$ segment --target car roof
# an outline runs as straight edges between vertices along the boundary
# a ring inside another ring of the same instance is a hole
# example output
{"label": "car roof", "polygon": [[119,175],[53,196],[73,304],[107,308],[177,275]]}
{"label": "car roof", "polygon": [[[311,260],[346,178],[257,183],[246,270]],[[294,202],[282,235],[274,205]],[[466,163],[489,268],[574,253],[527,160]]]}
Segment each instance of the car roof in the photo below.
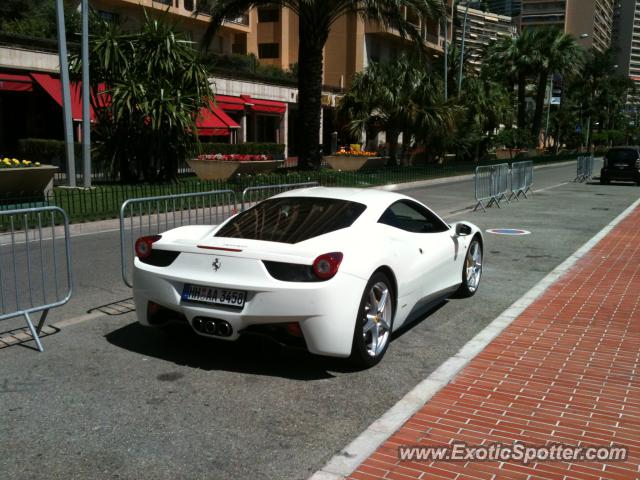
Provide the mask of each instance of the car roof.
{"label": "car roof", "polygon": [[631,150],[640,151],[640,146],[636,145],[629,145],[625,146],[618,146],[612,147],[608,150]]}

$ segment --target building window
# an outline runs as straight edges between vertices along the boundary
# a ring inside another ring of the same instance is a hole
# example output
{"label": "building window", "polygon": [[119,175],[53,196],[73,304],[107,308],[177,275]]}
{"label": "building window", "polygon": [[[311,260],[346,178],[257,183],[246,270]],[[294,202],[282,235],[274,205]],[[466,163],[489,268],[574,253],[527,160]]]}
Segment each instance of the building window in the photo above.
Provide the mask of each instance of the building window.
{"label": "building window", "polygon": [[116,13],[100,10],[99,9],[98,14],[99,17],[107,22],[115,24],[119,23],[119,15]]}
{"label": "building window", "polygon": [[184,8],[188,11],[193,11],[194,9],[194,0],[184,0]]}
{"label": "building window", "polygon": [[279,58],[279,43],[262,43],[258,45],[258,53],[260,59],[275,59]]}
{"label": "building window", "polygon": [[234,34],[234,40],[232,46],[232,53],[236,54],[245,55],[247,54],[247,34]]}
{"label": "building window", "polygon": [[258,23],[267,23],[278,22],[280,18],[280,10],[277,8],[265,8],[258,8]]}

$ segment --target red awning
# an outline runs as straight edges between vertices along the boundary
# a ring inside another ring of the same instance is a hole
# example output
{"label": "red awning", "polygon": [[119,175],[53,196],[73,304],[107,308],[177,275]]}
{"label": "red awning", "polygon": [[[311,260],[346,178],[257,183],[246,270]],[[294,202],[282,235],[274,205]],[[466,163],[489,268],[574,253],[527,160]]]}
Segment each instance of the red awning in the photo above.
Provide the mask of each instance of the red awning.
{"label": "red awning", "polygon": [[283,102],[259,99],[255,99],[247,95],[241,95],[241,97],[251,109],[254,113],[271,114],[276,114],[281,115],[285,113],[287,109],[287,104]]}
{"label": "red awning", "polygon": [[33,82],[30,76],[17,74],[0,73],[0,91],[10,91],[29,92],[33,90]]}
{"label": "red awning", "polygon": [[[48,74],[38,73],[31,72],[31,75],[36,82],[62,107],[62,85],[60,79],[54,77]],[[70,88],[72,111],[72,119],[75,121],[82,121],[82,87],[80,82],[72,82]],[[95,115],[92,107],[91,110],[91,121],[95,121]]]}
{"label": "red awning", "polygon": [[215,95],[216,104],[220,109],[230,111],[243,111],[245,108],[245,102],[242,98],[230,96],[222,95]]}
{"label": "red awning", "polygon": [[228,136],[230,133],[230,129],[239,128],[239,125],[220,108],[211,103],[209,108],[201,108],[196,124],[199,136]]}

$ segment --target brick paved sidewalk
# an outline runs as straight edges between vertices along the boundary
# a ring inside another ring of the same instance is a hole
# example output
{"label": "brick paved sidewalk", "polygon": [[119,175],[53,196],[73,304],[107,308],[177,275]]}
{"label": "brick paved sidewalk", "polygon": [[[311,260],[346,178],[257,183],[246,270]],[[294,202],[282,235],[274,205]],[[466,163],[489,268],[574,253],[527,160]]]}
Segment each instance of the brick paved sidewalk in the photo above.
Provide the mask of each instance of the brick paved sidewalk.
{"label": "brick paved sidewalk", "polygon": [[[411,418],[349,477],[362,480],[385,479],[408,480],[418,478],[424,479],[511,478],[640,479],[640,305],[640,208],[636,208],[569,271],[550,287],[419,411]],[[399,461],[398,446],[438,446],[459,442],[475,445],[499,443],[511,445],[515,440],[538,446],[559,443],[581,446],[616,444],[628,448],[629,456],[626,461],[606,462],[532,462],[527,465],[512,461]]]}

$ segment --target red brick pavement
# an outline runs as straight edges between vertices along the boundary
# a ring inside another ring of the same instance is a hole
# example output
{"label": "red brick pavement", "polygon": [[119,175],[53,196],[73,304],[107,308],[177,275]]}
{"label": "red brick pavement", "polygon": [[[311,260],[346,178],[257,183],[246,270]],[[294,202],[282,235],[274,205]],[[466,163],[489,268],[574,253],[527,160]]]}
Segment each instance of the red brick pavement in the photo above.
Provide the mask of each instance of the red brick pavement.
{"label": "red brick pavement", "polygon": [[[637,208],[532,304],[456,376],[453,381],[441,390],[356,470],[350,478],[359,480],[392,479],[400,480],[441,478],[450,479],[484,478],[609,479],[640,479],[640,208]],[[435,446],[465,441],[468,445],[488,445],[496,442],[511,445],[515,440],[538,446],[557,443],[581,446],[616,444],[628,448],[629,456],[626,461],[606,462],[532,462],[526,465],[513,461],[399,461],[397,447],[406,445]]]}

